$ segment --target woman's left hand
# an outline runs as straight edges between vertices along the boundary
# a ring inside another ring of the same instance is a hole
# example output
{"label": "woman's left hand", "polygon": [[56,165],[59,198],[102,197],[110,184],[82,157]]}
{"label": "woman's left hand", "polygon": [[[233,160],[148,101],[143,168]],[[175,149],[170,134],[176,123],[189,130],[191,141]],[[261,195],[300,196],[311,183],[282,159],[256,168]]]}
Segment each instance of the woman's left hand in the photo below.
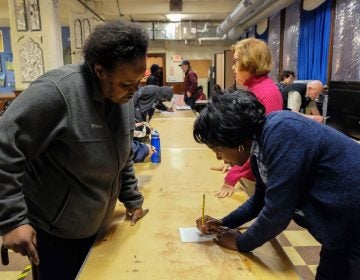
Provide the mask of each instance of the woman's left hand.
{"label": "woman's left hand", "polygon": [[142,210],[144,209],[142,208],[138,208],[134,209],[127,209],[125,214],[131,218],[131,226],[135,225],[136,222],[143,217],[149,212],[149,209]]}
{"label": "woman's left hand", "polygon": [[236,229],[231,229],[224,227],[220,227],[218,228],[217,239],[216,237],[213,241],[217,244],[225,248],[230,249],[236,251],[238,251],[238,248],[236,242],[236,237],[240,235],[241,233]]}

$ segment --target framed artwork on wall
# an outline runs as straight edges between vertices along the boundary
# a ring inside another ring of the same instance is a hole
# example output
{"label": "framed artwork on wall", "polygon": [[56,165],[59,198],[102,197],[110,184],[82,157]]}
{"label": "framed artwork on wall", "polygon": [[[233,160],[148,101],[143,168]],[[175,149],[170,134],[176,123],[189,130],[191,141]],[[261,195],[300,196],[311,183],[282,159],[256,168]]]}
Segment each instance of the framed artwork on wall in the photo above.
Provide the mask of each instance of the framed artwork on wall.
{"label": "framed artwork on wall", "polygon": [[26,15],[25,0],[14,0],[15,17],[16,21],[16,27],[17,31],[27,31],[27,22]]}
{"label": "framed artwork on wall", "polygon": [[83,35],[82,33],[83,37],[83,42],[85,42],[88,37],[89,36],[91,32],[91,28],[89,19],[84,19],[83,22]]}
{"label": "framed artwork on wall", "polygon": [[27,2],[26,4],[28,12],[28,21],[29,29],[32,31],[37,31],[41,30],[41,21],[39,4],[38,0],[26,0]]}
{"label": "framed artwork on wall", "polygon": [[22,40],[20,44],[19,54],[21,69],[21,75],[23,83],[29,83],[33,81],[37,78],[44,73],[44,66],[43,51],[40,45],[31,38],[27,38],[29,39]]}

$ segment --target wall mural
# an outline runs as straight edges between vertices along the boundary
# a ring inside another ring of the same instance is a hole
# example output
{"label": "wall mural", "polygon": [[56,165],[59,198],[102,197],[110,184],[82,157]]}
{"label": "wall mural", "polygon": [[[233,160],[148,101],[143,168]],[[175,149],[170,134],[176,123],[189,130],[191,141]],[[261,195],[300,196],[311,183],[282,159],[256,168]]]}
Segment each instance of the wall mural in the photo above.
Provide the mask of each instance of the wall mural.
{"label": "wall mural", "polygon": [[17,31],[37,31],[41,30],[41,24],[40,9],[38,0],[14,0],[15,15]]}
{"label": "wall mural", "polygon": [[58,0],[52,0],[54,8],[57,8],[58,4]]}
{"label": "wall mural", "polygon": [[22,82],[31,82],[38,78],[38,77],[44,73],[43,51],[38,43],[34,42],[30,37],[21,45],[20,50],[20,58],[21,70]]}

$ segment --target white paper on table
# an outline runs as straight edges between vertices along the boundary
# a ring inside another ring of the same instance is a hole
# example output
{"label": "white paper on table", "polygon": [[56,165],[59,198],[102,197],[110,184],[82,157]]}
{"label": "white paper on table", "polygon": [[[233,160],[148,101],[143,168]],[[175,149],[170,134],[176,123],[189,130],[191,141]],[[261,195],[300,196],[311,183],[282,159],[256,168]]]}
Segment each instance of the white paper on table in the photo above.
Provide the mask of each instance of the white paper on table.
{"label": "white paper on table", "polygon": [[176,109],[179,110],[191,110],[191,107],[186,105],[182,105],[184,106],[176,106]]}
{"label": "white paper on table", "polygon": [[184,227],[179,229],[181,240],[182,242],[187,243],[193,242],[191,243],[199,242],[203,242],[212,241],[216,236],[216,234],[206,234],[206,235],[202,233],[195,227]]}

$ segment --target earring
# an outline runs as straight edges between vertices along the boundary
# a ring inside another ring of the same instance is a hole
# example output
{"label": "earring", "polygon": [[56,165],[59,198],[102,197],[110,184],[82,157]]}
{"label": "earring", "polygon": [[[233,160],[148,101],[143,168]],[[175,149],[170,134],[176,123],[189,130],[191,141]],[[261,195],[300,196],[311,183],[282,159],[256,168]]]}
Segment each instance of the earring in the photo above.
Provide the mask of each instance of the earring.
{"label": "earring", "polygon": [[243,145],[239,145],[238,150],[240,152],[244,152],[245,150],[244,146]]}

